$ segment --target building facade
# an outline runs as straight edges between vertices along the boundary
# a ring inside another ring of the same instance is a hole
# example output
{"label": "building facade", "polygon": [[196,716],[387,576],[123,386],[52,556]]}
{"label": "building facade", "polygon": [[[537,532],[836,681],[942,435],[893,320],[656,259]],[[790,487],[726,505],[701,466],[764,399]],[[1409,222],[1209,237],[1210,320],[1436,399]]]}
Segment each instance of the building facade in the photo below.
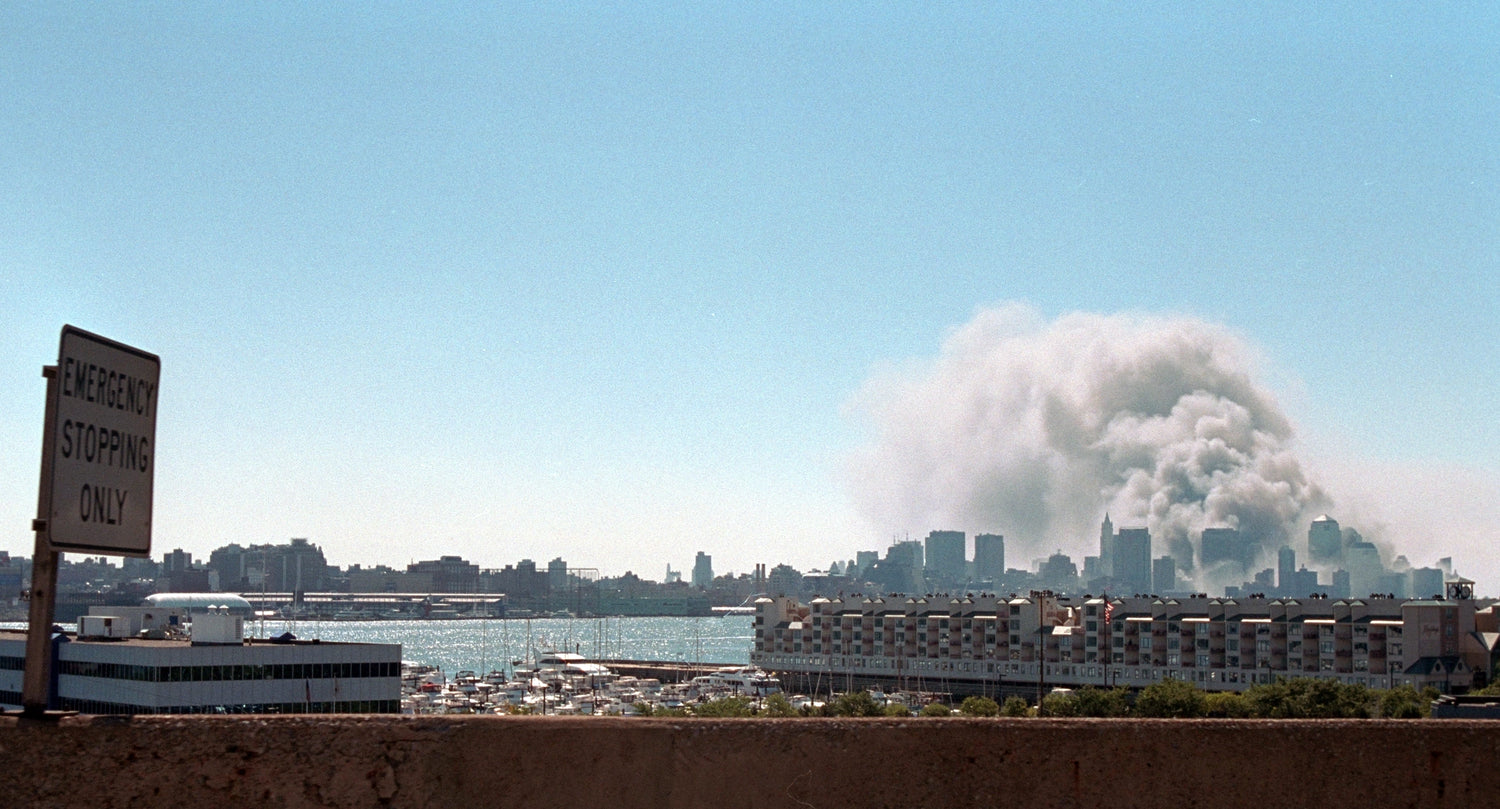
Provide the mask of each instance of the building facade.
{"label": "building facade", "polygon": [[[400,644],[243,641],[228,643],[192,642],[186,639],[98,638],[58,635],[53,646],[53,688],[49,707],[95,714],[129,714],[400,713]],[[0,629],[0,705],[13,710],[21,708],[26,632]]]}
{"label": "building facade", "polygon": [[1462,692],[1484,679],[1490,669],[1497,622],[1493,606],[1479,607],[1474,600],[1151,598],[1066,598],[1043,592],[1027,596],[889,597],[816,598],[805,605],[784,597],[759,599],[751,662],[782,675],[807,675],[827,682],[874,683],[905,688],[924,679],[929,688],[960,694],[1045,686],[1143,687],[1165,679],[1185,680],[1211,691],[1240,691],[1284,677],[1319,677],[1377,688],[1434,686],[1443,693]]}

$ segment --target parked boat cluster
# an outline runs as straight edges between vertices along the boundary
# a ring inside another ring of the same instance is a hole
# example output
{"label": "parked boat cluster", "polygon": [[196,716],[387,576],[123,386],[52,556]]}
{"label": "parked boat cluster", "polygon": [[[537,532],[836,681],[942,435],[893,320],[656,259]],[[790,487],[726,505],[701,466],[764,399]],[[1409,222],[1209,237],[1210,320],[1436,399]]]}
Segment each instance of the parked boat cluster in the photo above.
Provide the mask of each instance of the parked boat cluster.
{"label": "parked boat cluster", "polygon": [[572,653],[548,653],[532,661],[516,661],[509,674],[497,669],[482,675],[470,670],[457,671],[451,678],[436,667],[412,663],[402,663],[402,712],[409,714],[545,714],[568,715],[637,715],[643,706],[655,711],[679,709],[736,695],[759,701],[780,691],[779,681],[765,672],[750,666],[725,667],[683,683],[663,683],[655,678],[624,677],[604,666]]}

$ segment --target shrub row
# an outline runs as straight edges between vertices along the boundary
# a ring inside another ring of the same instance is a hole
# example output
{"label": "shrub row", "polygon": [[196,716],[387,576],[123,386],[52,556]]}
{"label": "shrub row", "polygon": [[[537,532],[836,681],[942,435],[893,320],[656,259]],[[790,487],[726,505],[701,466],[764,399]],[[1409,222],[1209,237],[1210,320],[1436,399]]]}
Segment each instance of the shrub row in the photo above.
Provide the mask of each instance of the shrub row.
{"label": "shrub row", "polygon": [[[967,697],[957,707],[956,714],[975,717],[1005,716],[1194,718],[1209,717],[1238,718],[1425,718],[1438,694],[1433,688],[1420,692],[1408,685],[1384,690],[1314,678],[1298,678],[1257,685],[1244,692],[1204,692],[1192,683],[1170,679],[1154,684],[1133,695],[1125,688],[1102,689],[1089,686],[1070,691],[1056,691],[1046,696],[1037,708],[1016,695],[1001,704],[987,697]],[[843,694],[818,707],[795,708],[784,694],[772,695],[759,706],[746,697],[729,697],[673,710],[653,709],[643,704],[636,706],[639,714],[659,716],[748,717],[840,716],[845,717],[910,716],[913,712],[904,705],[879,703],[867,690]],[[949,716],[955,713],[948,705],[934,702],[917,712],[923,716]]]}

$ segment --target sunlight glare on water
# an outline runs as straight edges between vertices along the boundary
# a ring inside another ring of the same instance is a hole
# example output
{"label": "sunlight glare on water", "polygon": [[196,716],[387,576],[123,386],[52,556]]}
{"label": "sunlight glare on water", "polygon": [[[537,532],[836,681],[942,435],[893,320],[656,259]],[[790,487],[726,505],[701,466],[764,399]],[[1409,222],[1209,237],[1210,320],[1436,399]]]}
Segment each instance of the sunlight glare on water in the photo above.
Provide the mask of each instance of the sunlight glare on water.
{"label": "sunlight glare on water", "polygon": [[247,622],[247,635],[274,637],[288,631],[299,638],[343,642],[401,643],[403,660],[436,666],[448,673],[463,670],[482,672],[509,666],[513,661],[527,659],[528,642],[538,650],[574,651],[592,659],[621,659],[738,665],[747,664],[753,635],[752,616],[720,617],[537,618],[533,619],[372,621],[264,621]]}

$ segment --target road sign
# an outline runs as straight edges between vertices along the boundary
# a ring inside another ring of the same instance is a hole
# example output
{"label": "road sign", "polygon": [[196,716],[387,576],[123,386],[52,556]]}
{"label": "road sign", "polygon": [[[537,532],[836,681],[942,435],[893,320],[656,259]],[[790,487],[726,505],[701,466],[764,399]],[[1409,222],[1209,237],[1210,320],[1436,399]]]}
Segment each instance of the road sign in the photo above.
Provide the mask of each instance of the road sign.
{"label": "road sign", "polygon": [[52,402],[49,508],[47,530],[53,550],[127,556],[150,556],[156,424],[160,357],[71,326],[63,326]]}

